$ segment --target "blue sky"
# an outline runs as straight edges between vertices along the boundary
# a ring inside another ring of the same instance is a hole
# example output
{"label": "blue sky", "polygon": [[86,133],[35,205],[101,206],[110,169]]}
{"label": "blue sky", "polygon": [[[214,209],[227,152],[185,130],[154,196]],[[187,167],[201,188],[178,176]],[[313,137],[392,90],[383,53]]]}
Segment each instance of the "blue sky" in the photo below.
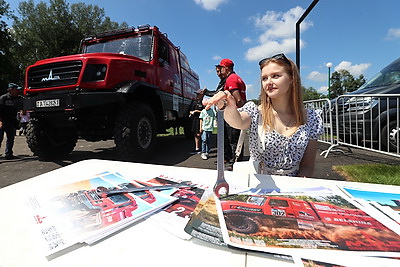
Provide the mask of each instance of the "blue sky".
{"label": "blue sky", "polygon": [[[153,0],[87,0],[83,1],[67,0],[68,3],[83,2],[104,8],[107,15],[114,21],[120,22],[124,21],[133,26],[144,24],[157,25],[186,54],[193,69],[199,74],[201,87],[214,89],[219,82],[213,66],[223,58],[231,58],[235,63],[235,70],[243,79],[247,85],[248,99],[257,98],[260,90],[258,60],[282,52],[295,61],[295,24],[313,0]],[[389,63],[399,57],[398,50],[400,43],[400,20],[398,14],[400,7],[400,1],[396,0],[377,1],[373,0],[320,0],[302,24],[301,39],[301,72],[302,82],[305,87],[312,87],[326,94],[328,70],[325,63],[332,62],[331,72],[340,69],[347,69],[356,77],[362,73],[368,79]],[[6,0],[14,11],[20,1]]]}

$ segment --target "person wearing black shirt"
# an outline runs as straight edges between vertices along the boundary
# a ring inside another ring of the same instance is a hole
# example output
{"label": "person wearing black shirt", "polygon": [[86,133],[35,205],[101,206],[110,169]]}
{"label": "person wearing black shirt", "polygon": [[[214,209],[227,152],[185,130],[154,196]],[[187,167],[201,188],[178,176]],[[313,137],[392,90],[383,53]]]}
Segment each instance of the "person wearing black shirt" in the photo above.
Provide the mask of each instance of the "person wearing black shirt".
{"label": "person wearing black shirt", "polygon": [[225,82],[226,82],[226,78],[224,78],[221,72],[221,67],[220,65],[216,65],[216,73],[220,80],[219,84],[217,86],[216,90],[213,91],[206,89],[203,90],[203,94],[206,96],[210,96],[211,97],[213,96],[220,91],[224,90]]}
{"label": "person wearing black shirt", "polygon": [[8,86],[8,92],[0,97],[0,146],[4,137],[4,132],[7,137],[5,152],[5,158],[7,160],[16,158],[13,154],[13,146],[17,128],[19,123],[17,119],[17,115],[18,111],[22,109],[22,98],[19,94],[19,86],[11,82]]}
{"label": "person wearing black shirt", "polygon": [[192,118],[192,129],[191,129],[194,135],[195,143],[195,149],[190,153],[193,154],[200,154],[201,152],[201,140],[200,123],[200,119],[199,117],[201,112],[204,108],[204,106],[202,102],[204,95],[203,93],[204,89],[200,89],[196,91],[196,101],[192,103],[192,107],[190,109],[190,118]]}

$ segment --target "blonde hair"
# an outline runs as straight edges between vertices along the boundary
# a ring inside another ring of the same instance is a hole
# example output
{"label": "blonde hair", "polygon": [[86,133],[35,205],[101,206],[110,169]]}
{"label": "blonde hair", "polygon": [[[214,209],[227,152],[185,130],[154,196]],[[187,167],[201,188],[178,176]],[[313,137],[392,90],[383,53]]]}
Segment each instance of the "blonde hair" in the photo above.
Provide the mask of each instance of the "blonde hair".
{"label": "blonde hair", "polygon": [[[290,94],[289,104],[293,107],[293,111],[295,115],[295,122],[294,126],[297,128],[301,125],[305,124],[306,120],[305,111],[302,98],[302,91],[300,75],[297,67],[292,60],[288,59],[281,53],[279,58],[274,56],[260,61],[260,70],[270,63],[275,63],[283,67],[291,79]],[[261,110],[263,125],[264,130],[270,130],[274,128],[274,117],[272,105],[271,100],[263,88],[261,83],[261,91],[260,95],[261,105]]]}

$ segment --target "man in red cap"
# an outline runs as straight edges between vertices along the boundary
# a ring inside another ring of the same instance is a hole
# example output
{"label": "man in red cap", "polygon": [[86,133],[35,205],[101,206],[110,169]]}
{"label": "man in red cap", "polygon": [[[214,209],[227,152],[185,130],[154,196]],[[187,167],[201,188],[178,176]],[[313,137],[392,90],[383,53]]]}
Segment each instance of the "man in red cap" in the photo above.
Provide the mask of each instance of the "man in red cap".
{"label": "man in red cap", "polygon": [[[216,67],[220,68],[221,77],[226,79],[224,87],[224,90],[228,90],[236,100],[236,105],[238,108],[243,106],[246,102],[246,86],[244,82],[234,71],[234,64],[232,60],[225,58],[220,61],[220,63]],[[240,130],[233,128],[226,123],[225,124],[224,146],[225,150],[225,160],[227,163],[231,161],[235,158],[235,153],[239,138],[240,134]],[[243,148],[242,150],[241,157],[243,154]]]}

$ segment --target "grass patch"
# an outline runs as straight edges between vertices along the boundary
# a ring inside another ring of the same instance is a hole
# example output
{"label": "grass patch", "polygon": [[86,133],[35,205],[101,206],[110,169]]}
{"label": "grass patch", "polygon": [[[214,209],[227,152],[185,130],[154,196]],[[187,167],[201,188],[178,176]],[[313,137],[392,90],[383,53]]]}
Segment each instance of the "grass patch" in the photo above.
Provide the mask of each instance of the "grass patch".
{"label": "grass patch", "polygon": [[[157,134],[157,136],[173,136],[174,134],[174,128],[172,127],[167,129],[166,128],[166,133],[161,134]],[[179,127],[179,130],[177,135],[182,136],[180,135],[184,135],[184,129],[183,127]]]}
{"label": "grass patch", "polygon": [[400,166],[396,166],[384,164],[366,164],[364,165],[353,165],[333,166],[333,169],[346,178],[347,181],[369,183],[381,184],[392,185],[400,185]]}

